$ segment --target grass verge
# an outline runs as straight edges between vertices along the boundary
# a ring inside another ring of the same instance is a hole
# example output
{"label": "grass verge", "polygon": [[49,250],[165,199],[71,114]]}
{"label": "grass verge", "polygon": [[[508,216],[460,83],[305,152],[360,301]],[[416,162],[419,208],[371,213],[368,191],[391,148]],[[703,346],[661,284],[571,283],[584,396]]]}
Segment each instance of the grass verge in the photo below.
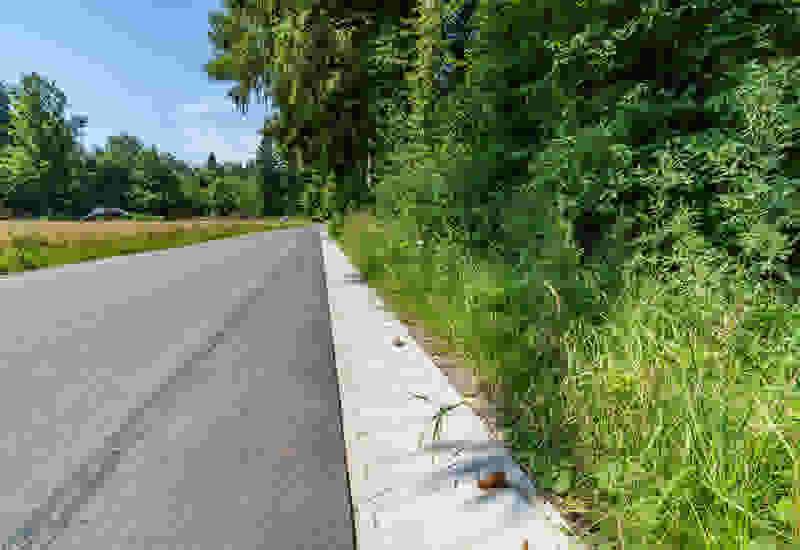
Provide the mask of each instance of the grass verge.
{"label": "grass verge", "polygon": [[[561,496],[563,514],[587,527],[581,534],[594,548],[628,550],[648,548],[785,549],[800,547],[800,308],[780,300],[774,288],[755,286],[723,269],[715,270],[698,258],[685,264],[685,269],[666,278],[658,270],[622,269],[619,292],[605,298],[603,312],[576,298],[578,276],[546,279],[534,272],[522,294],[520,278],[499,262],[475,258],[447,243],[422,243],[398,225],[384,225],[368,214],[350,216],[331,236],[399,319],[419,325],[450,343],[480,375],[491,381],[508,414],[504,436],[515,460],[540,487]],[[590,292],[603,293],[587,274],[580,274]]]}
{"label": "grass verge", "polygon": [[189,220],[180,222],[148,222],[126,221],[93,222],[43,221],[2,222],[0,228],[0,253],[0,273],[13,273],[69,264],[121,255],[183,246],[256,232],[308,225],[309,221],[305,219],[295,219],[282,223],[278,219],[242,220],[217,218]]}

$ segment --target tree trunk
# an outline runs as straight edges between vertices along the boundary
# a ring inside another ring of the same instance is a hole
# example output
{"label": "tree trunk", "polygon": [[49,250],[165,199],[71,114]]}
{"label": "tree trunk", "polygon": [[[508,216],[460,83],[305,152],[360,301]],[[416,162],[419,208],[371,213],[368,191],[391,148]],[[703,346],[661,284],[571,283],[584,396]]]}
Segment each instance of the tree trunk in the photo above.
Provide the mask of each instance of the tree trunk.
{"label": "tree trunk", "polygon": [[369,151],[367,157],[367,167],[366,180],[367,186],[370,191],[373,189],[374,181],[374,173],[373,175],[374,167],[374,152]]}

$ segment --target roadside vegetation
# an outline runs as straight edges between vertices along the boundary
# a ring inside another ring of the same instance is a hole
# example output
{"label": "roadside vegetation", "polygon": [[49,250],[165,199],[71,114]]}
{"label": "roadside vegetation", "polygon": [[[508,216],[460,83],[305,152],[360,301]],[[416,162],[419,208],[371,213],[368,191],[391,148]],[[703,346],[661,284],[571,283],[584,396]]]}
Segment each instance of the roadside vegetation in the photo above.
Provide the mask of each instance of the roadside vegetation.
{"label": "roadside vegetation", "polygon": [[[636,275],[625,269],[620,294],[610,299],[599,320],[591,320],[598,310],[580,309],[571,304],[563,280],[539,278],[542,290],[524,302],[507,300],[519,287],[519,280],[503,263],[470,259],[454,246],[432,244],[417,246],[398,228],[378,223],[369,213],[348,217],[338,243],[391,310],[449,342],[491,385],[493,396],[504,402],[508,421],[504,432],[514,458],[539,486],[563,497],[562,513],[590,527],[586,541],[657,540],[647,544],[653,548],[747,548],[796,548],[800,481],[800,393],[797,363],[797,329],[800,319],[796,306],[787,306],[766,289],[726,282],[706,262],[686,260],[685,269],[666,280],[662,274]],[[602,290],[586,281],[584,288],[602,296]],[[730,540],[762,544],[730,546]],[[504,303],[513,312],[498,311]],[[525,323],[536,316],[539,323]]]}
{"label": "roadside vegetation", "polygon": [[798,182],[800,178],[800,13],[792,1],[632,2],[401,1],[375,8],[338,6],[319,0],[294,10],[284,4],[271,11],[255,2],[231,3],[210,18],[216,55],[207,68],[212,76],[236,82],[230,96],[246,106],[250,92],[268,88],[281,113],[264,128],[290,151],[289,164],[303,175],[310,197],[324,197],[332,235],[390,308],[450,341],[491,382],[507,413],[506,437],[518,462],[585,520],[584,539],[606,550],[698,548],[747,550],[800,547],[800,314],[796,281],[800,266]]}

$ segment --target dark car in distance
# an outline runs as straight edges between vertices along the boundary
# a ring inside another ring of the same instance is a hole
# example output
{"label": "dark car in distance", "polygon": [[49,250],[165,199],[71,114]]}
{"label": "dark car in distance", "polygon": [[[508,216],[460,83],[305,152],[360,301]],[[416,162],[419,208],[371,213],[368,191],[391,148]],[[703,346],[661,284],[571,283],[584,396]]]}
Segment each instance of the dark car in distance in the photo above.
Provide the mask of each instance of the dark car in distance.
{"label": "dark car in distance", "polygon": [[88,214],[80,218],[81,221],[91,221],[99,219],[129,219],[132,217],[130,213],[119,208],[95,208]]}

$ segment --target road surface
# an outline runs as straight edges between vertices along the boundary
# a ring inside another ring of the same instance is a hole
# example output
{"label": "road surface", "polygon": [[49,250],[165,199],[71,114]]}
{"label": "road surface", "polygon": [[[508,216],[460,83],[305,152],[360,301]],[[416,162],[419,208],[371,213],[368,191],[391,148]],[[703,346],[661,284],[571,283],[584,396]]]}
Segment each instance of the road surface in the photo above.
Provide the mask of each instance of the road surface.
{"label": "road surface", "polygon": [[4,548],[195,550],[306,549],[354,549],[353,524],[327,297],[318,226],[256,234],[181,248],[13,275],[0,281],[0,534]]}

